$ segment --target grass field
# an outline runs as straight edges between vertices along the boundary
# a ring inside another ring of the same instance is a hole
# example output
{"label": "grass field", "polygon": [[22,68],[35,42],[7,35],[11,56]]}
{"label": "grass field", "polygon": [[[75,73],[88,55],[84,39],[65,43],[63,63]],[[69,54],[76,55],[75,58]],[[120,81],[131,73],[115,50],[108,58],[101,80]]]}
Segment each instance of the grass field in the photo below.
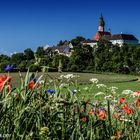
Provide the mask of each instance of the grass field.
{"label": "grass field", "polygon": [[[97,78],[99,81],[99,83],[102,83],[108,86],[109,87],[113,86],[118,87],[118,93],[120,93],[124,90],[129,89],[134,91],[136,90],[140,90],[140,86],[139,77],[137,76],[132,75],[118,74],[101,74],[85,73],[73,73],[73,74],[81,76],[78,79],[79,84],[80,82],[80,88],[82,91],[86,84],[86,87],[90,87],[89,80],[89,79],[93,78]],[[12,76],[12,83],[13,87],[18,87],[20,84],[21,80],[19,74],[20,73],[10,73],[10,76]],[[69,74],[64,72],[64,73],[51,72],[47,74],[50,75],[46,77],[49,79],[53,79],[57,78],[61,75]],[[85,93],[85,91],[83,91],[81,96],[85,96],[85,94],[87,98],[93,96],[98,90],[97,88],[93,88],[92,94]],[[26,73],[21,73],[24,80]],[[44,73],[34,73],[38,76],[39,76]]]}

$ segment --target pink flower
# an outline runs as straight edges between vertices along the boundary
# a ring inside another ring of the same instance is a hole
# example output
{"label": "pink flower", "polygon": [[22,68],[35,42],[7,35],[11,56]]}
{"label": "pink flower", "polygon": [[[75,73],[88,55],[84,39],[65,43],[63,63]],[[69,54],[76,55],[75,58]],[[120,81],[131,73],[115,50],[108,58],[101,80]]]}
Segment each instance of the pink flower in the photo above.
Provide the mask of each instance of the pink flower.
{"label": "pink flower", "polygon": [[133,92],[132,96],[133,94],[133,97],[140,96],[140,90],[138,91]]}

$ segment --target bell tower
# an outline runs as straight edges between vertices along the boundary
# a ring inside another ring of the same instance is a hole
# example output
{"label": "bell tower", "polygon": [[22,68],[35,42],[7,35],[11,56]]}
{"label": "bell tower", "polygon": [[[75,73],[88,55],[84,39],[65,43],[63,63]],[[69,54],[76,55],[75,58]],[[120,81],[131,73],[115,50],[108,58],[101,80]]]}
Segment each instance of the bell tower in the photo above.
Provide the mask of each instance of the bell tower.
{"label": "bell tower", "polygon": [[104,32],[104,28],[105,24],[102,14],[101,15],[99,19],[98,28],[99,33],[100,32]]}

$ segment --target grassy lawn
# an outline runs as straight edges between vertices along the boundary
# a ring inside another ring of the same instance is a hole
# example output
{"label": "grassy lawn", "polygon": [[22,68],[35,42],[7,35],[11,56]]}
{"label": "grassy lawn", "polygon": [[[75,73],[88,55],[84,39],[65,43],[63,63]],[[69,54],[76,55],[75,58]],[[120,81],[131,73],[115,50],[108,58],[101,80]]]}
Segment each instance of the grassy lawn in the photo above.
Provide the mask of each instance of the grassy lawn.
{"label": "grassy lawn", "polygon": [[[85,87],[89,87],[92,85],[90,84],[89,83],[89,79],[93,78],[97,78],[99,81],[99,83],[102,83],[108,86],[108,87],[112,87],[113,86],[118,87],[118,93],[120,93],[124,90],[129,89],[134,91],[136,90],[140,90],[140,81],[139,83],[138,78],[140,77],[132,75],[116,74],[102,74],[84,73],[72,73],[80,76],[80,78],[78,78],[78,82],[80,83],[80,87],[81,93],[80,97],[85,96],[88,98],[93,97],[93,95],[99,91],[98,88],[94,87],[96,88],[93,87],[92,91],[89,93],[83,90]],[[12,77],[12,83],[14,87],[18,87],[20,84],[20,78],[19,73],[10,73],[10,74]],[[64,72],[64,73],[51,72],[47,74],[49,75],[48,79],[53,79],[57,78],[61,75],[69,74]],[[21,73],[23,78],[25,77],[26,73]],[[42,74],[43,73],[37,73],[38,76]],[[73,86],[72,88],[74,88]]]}

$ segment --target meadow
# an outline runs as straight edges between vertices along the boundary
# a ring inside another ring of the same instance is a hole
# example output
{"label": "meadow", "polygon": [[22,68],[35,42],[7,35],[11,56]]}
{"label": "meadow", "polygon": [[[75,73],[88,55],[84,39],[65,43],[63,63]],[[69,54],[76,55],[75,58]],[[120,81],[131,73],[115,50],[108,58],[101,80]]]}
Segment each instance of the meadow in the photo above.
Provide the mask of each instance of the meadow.
{"label": "meadow", "polygon": [[[135,90],[137,90],[139,86],[139,82],[138,81],[140,77],[140,76],[131,75],[123,74],[107,73],[98,74],[88,73],[81,73],[65,72],[60,73],[56,72],[47,72],[49,73],[45,73],[45,75],[47,75],[47,79],[49,80],[53,80],[61,76],[61,75],[72,74],[77,75],[80,77],[77,80],[79,81],[77,82],[81,84],[79,85],[86,85],[90,84],[90,83],[89,79],[93,78],[97,78],[98,79],[100,83],[106,84],[110,86],[114,86],[113,85],[120,87],[121,91],[123,89],[129,88]],[[15,72],[17,73],[10,73],[10,76],[12,76],[12,82],[13,86],[18,87],[16,86],[20,86],[21,82],[21,75],[24,79],[25,78],[26,72],[20,72],[22,73]],[[41,76],[40,75],[44,74],[44,73],[38,72],[40,73],[36,72],[38,73],[33,73],[37,76]],[[3,74],[2,72],[1,74]],[[7,74],[6,72],[5,74]]]}
{"label": "meadow", "polygon": [[[45,73],[38,72],[40,73],[36,72],[38,73],[33,73],[38,77],[43,74],[47,77],[47,81],[51,80],[55,80],[56,79],[62,75],[71,74],[78,75],[79,77],[77,80],[79,84],[79,88],[81,89],[81,93],[83,91],[82,90],[85,86],[88,87],[90,86],[91,82],[88,80],[92,78],[97,78],[99,81],[99,83],[102,83],[110,87],[113,86],[118,87],[118,93],[119,95],[122,91],[127,89],[135,91],[138,90],[140,90],[140,82],[139,80],[140,76],[130,75],[124,74],[106,73],[99,74],[87,73],[80,73],[64,72],[60,73],[56,72],[49,72],[44,74]],[[21,75],[24,80],[26,73],[27,72],[23,72],[21,73],[10,73],[10,76],[12,76],[12,83],[13,87],[17,87],[21,85]],[[92,96],[91,92],[90,95],[87,93],[82,93],[82,95],[87,97]],[[93,88],[93,94],[99,90],[97,88]]]}
{"label": "meadow", "polygon": [[[139,139],[140,131],[140,122],[139,118],[140,110],[140,93],[139,89],[140,85],[138,76],[117,74],[106,74],[78,73],[37,73],[33,74],[28,72],[26,73],[11,73],[1,74],[0,79],[0,138],[15,140],[33,139],[38,140],[111,140],[116,140],[127,139],[125,140]],[[12,76],[12,78],[8,76]]]}

